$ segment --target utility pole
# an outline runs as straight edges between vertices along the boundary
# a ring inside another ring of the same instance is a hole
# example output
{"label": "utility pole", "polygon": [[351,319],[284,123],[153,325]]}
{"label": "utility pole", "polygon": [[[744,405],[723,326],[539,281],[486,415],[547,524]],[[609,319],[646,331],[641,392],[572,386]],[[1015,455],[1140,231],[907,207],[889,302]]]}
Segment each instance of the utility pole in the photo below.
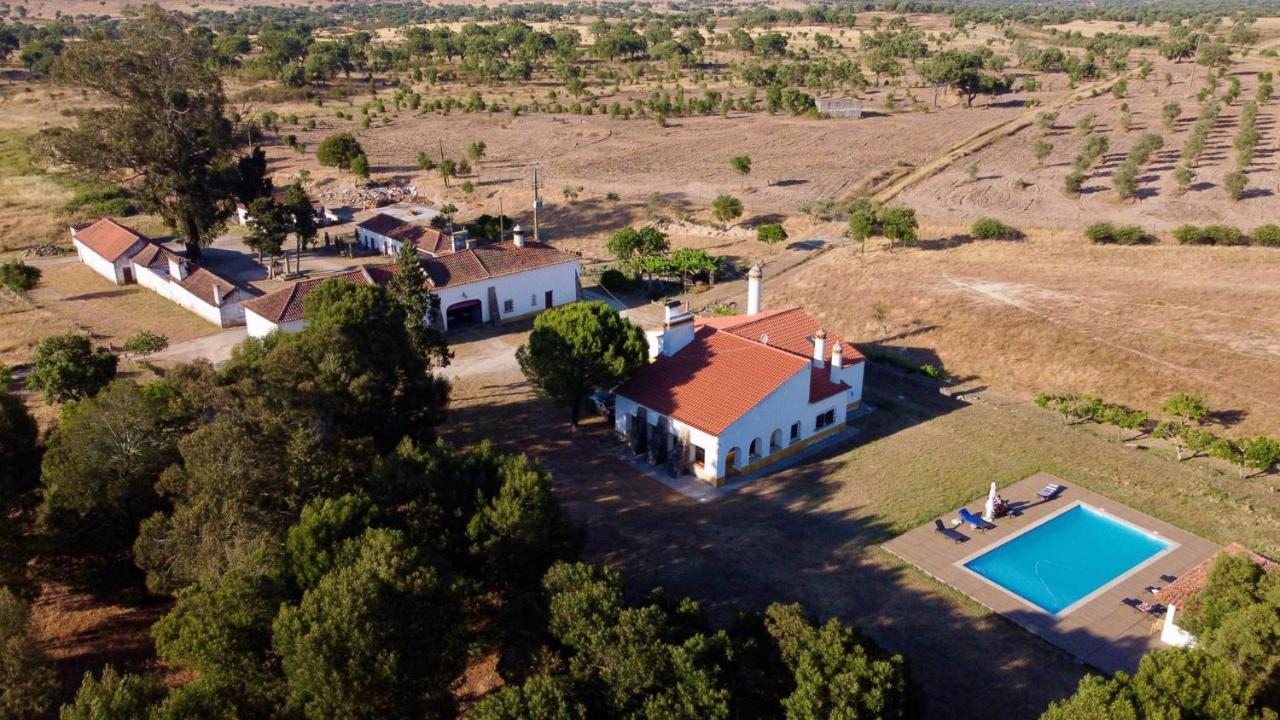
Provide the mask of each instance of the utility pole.
{"label": "utility pole", "polygon": [[503,202],[501,197],[499,197],[499,243],[505,242],[505,225],[503,207]]}
{"label": "utility pole", "polygon": [[538,217],[538,212],[542,204],[539,193],[540,187],[539,168],[534,165],[532,186],[534,198],[533,203],[534,237],[534,243],[540,243]]}
{"label": "utility pole", "polygon": [[442,140],[438,138],[438,147],[441,160],[440,159],[441,174],[443,178],[446,189],[449,187],[448,175],[444,171],[444,166],[446,161],[443,149]]}

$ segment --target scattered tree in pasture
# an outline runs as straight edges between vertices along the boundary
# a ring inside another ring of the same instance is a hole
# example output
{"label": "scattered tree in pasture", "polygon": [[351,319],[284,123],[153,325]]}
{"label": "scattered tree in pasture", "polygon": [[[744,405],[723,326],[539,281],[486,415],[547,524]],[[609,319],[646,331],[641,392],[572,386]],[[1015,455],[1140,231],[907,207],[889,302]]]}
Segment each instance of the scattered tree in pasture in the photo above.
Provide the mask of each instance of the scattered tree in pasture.
{"label": "scattered tree in pasture", "polygon": [[746,155],[737,155],[730,158],[730,164],[735,173],[736,173],[744,178],[750,174],[752,167],[752,163],[750,157]]}
{"label": "scattered tree in pasture", "polygon": [[1187,393],[1179,393],[1168,398],[1162,407],[1164,412],[1177,417],[1185,424],[1201,424],[1207,419],[1211,412],[1209,407],[1201,397],[1195,394]]}
{"label": "scattered tree in pasture", "polygon": [[734,196],[723,194],[716,197],[712,203],[713,216],[721,223],[727,223],[739,217],[743,214],[743,206],[741,201]]}
{"label": "scattered tree in pasture", "polygon": [[884,208],[878,212],[878,221],[881,231],[890,241],[890,249],[892,250],[895,244],[914,244],[918,237],[918,222],[916,218],[914,209],[900,206]]}
{"label": "scattered tree in pasture", "polygon": [[350,169],[356,158],[365,154],[358,141],[351,133],[344,132],[326,136],[319,145],[316,152],[317,160],[321,165],[337,167],[344,170]]}
{"label": "scattered tree in pasture", "polygon": [[1033,153],[1037,162],[1037,166],[1042,166],[1047,159],[1051,156],[1054,146],[1050,143],[1040,138],[1033,143]]}
{"label": "scattered tree in pasture", "polygon": [[150,5],[135,18],[121,24],[118,34],[102,33],[68,45],[56,65],[55,74],[61,81],[96,91],[106,100],[105,105],[78,112],[76,126],[45,131],[45,144],[54,158],[92,176],[108,180],[126,174],[136,179],[131,189],[148,209],[159,214],[183,238],[190,258],[199,259],[200,250],[234,213],[234,151],[239,142],[227,112],[226,101],[212,45],[188,28],[182,16]]}
{"label": "scattered tree in pasture", "polygon": [[569,410],[571,426],[577,426],[583,400],[595,389],[612,387],[644,365],[648,356],[648,346],[642,330],[603,302],[591,301],[575,303],[547,310],[537,317],[527,343],[517,350],[517,359],[525,376],[541,392]]}
{"label": "scattered tree in pasture", "polygon": [[655,227],[650,226],[638,229],[629,227],[621,229],[613,234],[608,241],[606,247],[610,254],[617,260],[624,263],[628,263],[643,257],[662,255],[668,251],[670,246],[665,233]]}
{"label": "scattered tree in pasture", "polygon": [[877,215],[875,206],[868,198],[860,197],[850,202],[846,210],[848,221],[848,232],[850,237],[862,245],[865,253],[865,241],[877,231]]}
{"label": "scattered tree in pasture", "polygon": [[771,223],[760,226],[757,231],[757,240],[770,244],[775,244],[779,242],[783,242],[788,239],[788,235],[785,229],[781,224],[775,223]]}
{"label": "scattered tree in pasture", "polygon": [[351,172],[357,177],[363,179],[368,179],[370,176],[370,168],[367,156],[362,153],[352,159],[350,167]]}

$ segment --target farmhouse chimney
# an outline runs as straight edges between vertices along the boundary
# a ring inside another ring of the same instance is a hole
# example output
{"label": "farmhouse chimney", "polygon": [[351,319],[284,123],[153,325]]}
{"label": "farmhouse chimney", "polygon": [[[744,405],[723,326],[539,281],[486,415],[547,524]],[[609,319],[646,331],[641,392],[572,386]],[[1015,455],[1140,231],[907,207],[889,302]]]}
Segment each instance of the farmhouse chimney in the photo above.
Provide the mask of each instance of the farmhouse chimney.
{"label": "farmhouse chimney", "polygon": [[831,356],[831,366],[833,370],[837,370],[842,369],[843,365],[842,352],[842,348],[841,343],[837,342],[833,344]]}
{"label": "farmhouse chimney", "polygon": [[221,307],[223,303],[223,294],[220,285],[215,281],[213,284],[213,297],[215,306]]}
{"label": "farmhouse chimney", "polygon": [[169,273],[172,278],[178,281],[184,280],[187,276],[186,264],[184,260],[175,256],[169,256],[168,263]]}
{"label": "farmhouse chimney", "polygon": [[662,354],[669,357],[674,355],[693,341],[695,332],[693,314],[683,310],[679,301],[673,300],[666,303],[664,329],[662,337]]}
{"label": "farmhouse chimney", "polygon": [[822,368],[825,366],[826,352],[826,342],[827,334],[824,328],[820,328],[815,334],[813,338],[814,347],[813,356],[813,365],[818,368]]}
{"label": "farmhouse chimney", "polygon": [[748,274],[748,284],[747,315],[754,315],[759,314],[761,310],[762,284],[763,271],[761,266],[758,262],[750,270]]}
{"label": "farmhouse chimney", "polygon": [[513,243],[517,248],[521,248],[525,247],[525,240],[524,233],[520,225],[515,225],[512,229],[512,235]]}

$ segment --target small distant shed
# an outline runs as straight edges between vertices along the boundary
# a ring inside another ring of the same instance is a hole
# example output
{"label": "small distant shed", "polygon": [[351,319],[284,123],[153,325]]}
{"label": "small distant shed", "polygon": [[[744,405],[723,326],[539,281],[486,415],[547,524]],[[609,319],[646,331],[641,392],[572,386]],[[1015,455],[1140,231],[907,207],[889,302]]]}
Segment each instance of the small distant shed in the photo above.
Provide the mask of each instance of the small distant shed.
{"label": "small distant shed", "polygon": [[852,118],[857,119],[861,117],[862,109],[862,102],[856,99],[839,97],[828,97],[826,98],[818,98],[816,101],[819,114],[825,117],[838,118]]}

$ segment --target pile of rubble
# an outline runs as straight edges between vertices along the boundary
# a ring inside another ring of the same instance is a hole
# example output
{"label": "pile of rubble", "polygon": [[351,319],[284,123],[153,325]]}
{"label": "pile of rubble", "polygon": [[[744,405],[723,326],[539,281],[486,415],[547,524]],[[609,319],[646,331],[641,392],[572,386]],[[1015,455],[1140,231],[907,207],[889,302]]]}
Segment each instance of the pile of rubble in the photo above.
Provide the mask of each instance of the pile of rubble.
{"label": "pile of rubble", "polygon": [[66,248],[52,244],[42,244],[26,248],[22,252],[22,256],[55,256],[60,255],[66,252]]}
{"label": "pile of rubble", "polygon": [[320,190],[315,196],[317,200],[327,207],[348,207],[362,209],[370,209],[404,201],[411,201],[417,198],[416,185],[395,185],[377,186],[373,185],[358,187],[347,185],[339,188]]}

